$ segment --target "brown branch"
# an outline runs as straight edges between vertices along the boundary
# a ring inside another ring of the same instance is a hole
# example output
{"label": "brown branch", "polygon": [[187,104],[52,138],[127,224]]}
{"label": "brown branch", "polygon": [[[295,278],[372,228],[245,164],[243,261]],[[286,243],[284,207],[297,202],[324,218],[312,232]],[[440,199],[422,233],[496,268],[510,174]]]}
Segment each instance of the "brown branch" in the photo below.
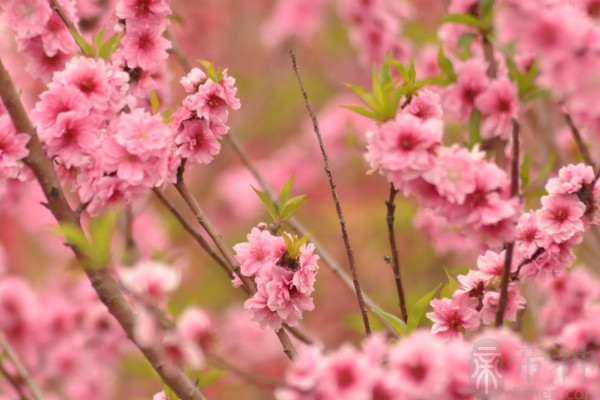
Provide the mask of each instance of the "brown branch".
{"label": "brown branch", "polygon": [[368,336],[371,332],[368,316],[359,282],[352,248],[350,244],[345,222],[336,189],[336,184],[333,177],[318,124],[315,112],[313,110],[301,77],[294,52],[290,48],[289,52],[291,59],[293,68],[301,91],[304,98],[305,105],[312,121],[313,126],[321,151],[324,164],[324,168],[329,181],[329,184],[341,228],[342,236],[344,242],[358,302],[362,316],[363,323]]}
{"label": "brown branch", "polygon": [[173,33],[168,29],[165,32],[165,38],[171,42],[171,47],[170,51],[175,57],[182,67],[186,73],[191,70],[191,66],[187,58],[179,46],[177,42],[174,37]]}
{"label": "brown branch", "polygon": [[245,371],[234,365],[221,356],[211,352],[208,356],[209,362],[218,368],[226,370],[231,372],[248,382],[258,386],[265,387],[271,390],[275,388],[289,386],[285,381],[265,375],[260,375],[250,372]]}
{"label": "brown branch", "polygon": [[590,165],[596,171],[596,165],[592,159],[587,145],[584,141],[581,135],[579,129],[575,125],[571,117],[568,113],[564,112],[563,115],[568,126],[569,127],[578,148],[586,164]]}
{"label": "brown branch", "polygon": [[153,191],[155,195],[160,201],[169,211],[184,229],[208,254],[228,275],[230,280],[234,278],[234,272],[230,265],[218,254],[214,250],[202,235],[193,228],[174,205],[163,195],[159,189],[155,188]]}
{"label": "brown branch", "polygon": [[139,259],[139,252],[135,240],[133,236],[133,228],[134,218],[133,211],[131,205],[126,205],[123,215],[123,221],[124,245],[125,259],[124,264],[129,266],[135,264]]}
{"label": "brown branch", "polygon": [[392,268],[399,300],[399,304],[403,320],[407,323],[408,316],[404,291],[400,271],[399,258],[394,229],[395,211],[396,206],[394,205],[396,194],[398,193],[393,184],[390,184],[390,194],[389,199],[386,203],[387,211],[386,221],[388,230],[388,237],[392,254]]}
{"label": "brown branch", "polygon": [[3,369],[3,373],[19,393],[22,397],[29,398],[23,395],[21,385],[24,385],[34,400],[44,400],[44,397],[23,363],[2,332],[0,332],[0,349],[13,366],[15,370],[15,375],[13,376]]}
{"label": "brown branch", "polygon": [[[58,222],[70,224],[81,228],[80,222],[76,213],[72,210],[67,201],[55,171],[51,162],[44,151],[8,73],[0,59],[0,95],[11,118],[18,131],[29,134],[30,138],[28,145],[29,154],[24,160],[33,172],[40,185],[47,200],[48,207]],[[98,296],[110,312],[120,324],[127,336],[141,351],[166,384],[182,399],[199,400],[205,399],[204,395],[180,369],[164,362],[160,350],[155,348],[143,346],[137,342],[133,334],[136,321],[135,313],[124,297],[117,283],[105,265],[98,268],[83,268]],[[89,265],[89,260],[75,245],[71,245],[76,257],[82,266]]]}
{"label": "brown branch", "polygon": [[0,361],[0,375],[4,376],[6,380],[15,391],[18,395],[20,400],[30,400],[28,396],[25,393],[22,386],[22,382],[20,380],[9,373]]}
{"label": "brown branch", "polygon": [[[63,8],[57,0],[51,0],[52,7],[57,13],[72,35],[76,34],[82,37],[77,28],[67,15]],[[77,40],[74,40],[84,56],[86,53],[85,49],[83,48]]]}
{"label": "brown branch", "polygon": [[[503,269],[500,292],[500,296],[498,304],[498,308],[495,320],[495,326],[500,327],[503,325],[504,317],[508,300],[508,287],[510,280],[510,273],[515,245],[514,241],[509,243],[505,246],[506,254]],[[512,142],[511,179],[511,190],[510,194],[513,198],[519,196],[519,164],[520,150],[519,135],[520,127],[518,122],[514,118],[512,121]]]}

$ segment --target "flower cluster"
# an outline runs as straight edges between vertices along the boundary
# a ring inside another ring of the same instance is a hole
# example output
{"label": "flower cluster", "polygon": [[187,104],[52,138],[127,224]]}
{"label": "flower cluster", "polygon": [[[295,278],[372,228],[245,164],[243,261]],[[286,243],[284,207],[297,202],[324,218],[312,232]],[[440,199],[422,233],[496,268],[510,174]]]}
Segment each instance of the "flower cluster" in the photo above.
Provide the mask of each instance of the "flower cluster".
{"label": "flower cluster", "polygon": [[167,17],[172,13],[167,0],[121,0],[117,3],[115,11],[119,22],[115,30],[123,33],[119,49],[115,57],[122,62],[124,70],[129,73],[132,92],[135,96],[141,99],[147,98],[151,91],[157,89],[160,84],[166,84],[166,61],[168,57],[167,50],[171,48],[171,44],[164,36],[169,22]]}
{"label": "flower cluster", "polygon": [[[486,331],[470,342],[456,341],[445,343],[428,332],[418,331],[394,343],[386,343],[382,337],[375,335],[365,341],[360,350],[346,344],[336,351],[324,353],[314,348],[303,349],[286,376],[286,386],[275,391],[277,400],[382,399],[474,399],[493,394],[509,396],[516,393],[523,398],[532,398],[523,394],[552,393],[554,398],[569,398],[568,393],[597,393],[597,371],[588,359],[574,359],[568,364],[553,360],[536,346],[524,342],[512,332],[503,329]],[[478,349],[491,345],[494,352],[485,356],[497,370],[488,370],[497,380],[500,376],[503,384],[485,385],[478,379],[477,358]],[[584,374],[580,368],[589,368]],[[576,398],[594,398],[590,397],[571,397]],[[535,371],[532,366],[535,361]]]}
{"label": "flower cluster", "polygon": [[[136,102],[129,94],[128,75],[112,62],[79,57],[71,60],[64,70],[54,75],[47,91],[42,94],[32,113],[32,118],[37,128],[40,139],[57,166],[64,181],[72,184],[83,202],[89,203],[88,211],[93,214],[116,201],[130,201],[145,190],[172,181],[178,164],[173,155],[173,134],[160,118],[141,109],[134,108]],[[125,108],[131,109],[131,113],[122,113]]]}
{"label": "flower cluster", "polygon": [[[574,246],[581,242],[584,229],[592,223],[598,223],[588,209],[596,209],[598,190],[591,186],[594,181],[593,169],[582,164],[566,166],[560,169],[558,176],[550,179],[545,187],[550,195],[542,197],[542,205],[540,209],[523,214],[519,219],[515,229],[515,249],[513,259],[510,267],[511,281],[508,285],[508,294],[505,318],[512,321],[516,320],[517,311],[524,308],[525,299],[519,294],[518,280],[538,279],[543,280],[564,271],[575,259]],[[453,338],[461,335],[464,330],[474,330],[478,328],[481,320],[486,325],[494,321],[500,296],[499,290],[500,282],[506,260],[506,250],[499,253],[488,251],[477,259],[477,269],[457,277],[459,286],[450,299],[436,299],[431,302],[434,311],[427,315],[434,323],[432,331],[442,337]]]}
{"label": "flower cluster", "polygon": [[177,147],[176,153],[178,157],[183,158],[195,163],[206,164],[210,163],[220,150],[219,140],[228,132],[229,128],[226,124],[230,108],[235,111],[241,107],[240,102],[236,95],[235,79],[229,76],[225,70],[208,77],[205,72],[198,68],[193,68],[189,74],[181,79],[181,83],[188,94],[183,101],[182,106],[174,113],[171,125],[175,133],[175,143]]}
{"label": "flower cluster", "polygon": [[[109,314],[105,306],[101,304],[89,284],[81,280],[74,285],[63,282],[38,294],[23,278],[11,275],[3,275],[0,279],[0,330],[6,337],[30,371],[34,382],[45,392],[51,392],[59,381],[62,393],[71,398],[84,398],[94,400],[102,400],[112,396],[111,386],[105,383],[112,381],[119,356],[127,340],[116,320]],[[0,391],[7,395],[14,392],[4,380],[0,385]]]}
{"label": "flower cluster", "polygon": [[163,321],[165,317],[159,307],[165,306],[170,295],[178,288],[181,282],[180,272],[176,269],[157,261],[142,260],[132,266],[121,267],[118,272],[121,283],[126,292],[130,294],[131,302],[137,307],[137,321],[134,334],[138,343],[147,346],[153,346],[160,349],[167,360],[174,365],[198,369],[204,366],[204,352],[212,341],[212,324],[209,316],[202,309],[195,307],[188,307],[179,315],[174,325],[165,326]]}
{"label": "flower cluster", "polygon": [[550,0],[536,1],[524,1],[510,0],[502,2],[496,19],[498,38],[501,43],[515,42],[518,55],[527,58],[535,57],[539,64],[539,75],[537,81],[544,87],[551,89],[557,100],[563,104],[579,125],[588,129],[596,137],[599,133],[600,112],[589,105],[598,102],[600,61],[596,55],[600,48],[595,1],[581,1],[563,2]]}
{"label": "flower cluster", "polygon": [[9,115],[4,113],[0,106],[0,181],[5,181],[8,179],[16,179],[22,176],[21,172],[23,167],[22,159],[30,153],[26,147],[29,139],[27,135],[22,133],[17,133],[16,129]]}
{"label": "flower cluster", "polygon": [[423,91],[413,100],[411,105],[400,112],[397,117],[378,126],[376,130],[368,133],[366,158],[372,169],[378,171],[406,195],[416,195],[420,204],[433,210],[438,216],[442,216],[450,225],[458,227],[466,234],[487,239],[491,245],[497,245],[512,237],[512,225],[516,217],[516,204],[509,199],[509,179],[504,171],[484,158],[484,153],[475,148],[470,151],[457,145],[448,147],[441,144],[443,132],[438,96],[428,91]]}
{"label": "flower cluster", "polygon": [[[243,305],[251,314],[253,319],[263,327],[268,326],[275,330],[279,330],[284,323],[294,327],[302,317],[302,312],[314,309],[314,304],[310,296],[314,290],[314,286],[316,275],[318,269],[317,262],[319,258],[314,252],[314,245],[309,243],[301,246],[298,254],[290,254],[283,237],[271,234],[263,225],[253,229],[247,237],[248,241],[234,246],[236,258],[240,265],[241,274],[254,279],[258,291]],[[239,286],[242,282],[238,279],[234,279],[234,285]]]}
{"label": "flower cluster", "polygon": [[[62,69],[67,61],[77,52],[78,48],[76,43],[58,13],[52,9],[50,2],[45,0],[9,0],[3,2],[4,17],[15,36],[19,51],[28,56],[27,70],[33,76],[46,81],[50,80],[54,72]],[[58,0],[66,15],[77,25],[78,21],[76,13],[75,1],[70,0]]]}
{"label": "flower cluster", "polygon": [[410,43],[401,37],[402,21],[412,15],[413,11],[412,6],[409,2],[384,0],[369,1],[355,0],[343,0],[340,4],[342,15],[349,27],[351,40],[359,52],[359,56],[362,64],[368,67],[383,60],[386,53],[391,52],[395,59],[405,60],[412,51]]}

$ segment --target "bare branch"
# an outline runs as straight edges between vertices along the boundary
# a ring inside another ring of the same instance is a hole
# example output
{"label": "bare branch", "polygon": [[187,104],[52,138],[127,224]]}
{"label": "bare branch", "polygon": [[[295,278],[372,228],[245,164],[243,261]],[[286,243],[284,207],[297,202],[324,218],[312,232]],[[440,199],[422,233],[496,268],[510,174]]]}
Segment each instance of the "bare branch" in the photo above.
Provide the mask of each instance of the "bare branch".
{"label": "bare branch", "polygon": [[394,278],[398,295],[400,308],[404,322],[407,322],[408,316],[404,291],[400,273],[400,269],[398,251],[395,236],[394,225],[395,215],[395,197],[398,192],[395,188],[393,184],[390,184],[390,194],[389,199],[386,203],[387,211],[386,221],[388,230],[388,237],[392,253],[392,269],[394,274]]}
{"label": "bare branch", "polygon": [[11,363],[15,370],[15,376],[11,375],[3,367],[2,372],[23,398],[22,388],[20,390],[21,384],[25,386],[33,399],[36,400],[44,400],[44,397],[29,373],[27,369],[2,332],[0,332],[0,349]]}
{"label": "bare branch", "polygon": [[321,151],[322,156],[324,163],[324,168],[328,178],[330,187],[341,229],[343,239],[347,255],[359,306],[367,335],[371,332],[368,316],[359,282],[352,248],[350,244],[345,222],[336,189],[336,184],[333,177],[327,155],[325,150],[316,115],[313,110],[301,77],[294,52],[290,48],[289,53],[292,61],[292,65],[305,102],[306,107],[308,111],[313,124],[314,131],[317,137]]}

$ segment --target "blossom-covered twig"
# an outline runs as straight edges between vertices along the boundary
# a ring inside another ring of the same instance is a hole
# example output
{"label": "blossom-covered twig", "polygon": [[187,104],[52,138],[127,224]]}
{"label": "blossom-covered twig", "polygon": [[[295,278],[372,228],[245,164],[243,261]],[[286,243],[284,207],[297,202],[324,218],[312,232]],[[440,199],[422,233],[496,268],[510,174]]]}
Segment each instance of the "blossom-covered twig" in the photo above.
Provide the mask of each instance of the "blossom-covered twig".
{"label": "blossom-covered twig", "polygon": [[294,52],[290,48],[289,52],[292,62],[293,69],[296,75],[297,80],[304,98],[305,104],[311,118],[314,130],[318,140],[324,164],[324,168],[329,181],[330,188],[341,228],[342,236],[348,258],[350,269],[352,273],[353,281],[366,333],[370,334],[371,331],[368,316],[359,282],[352,248],[350,244],[345,222],[336,189],[336,184],[333,177],[327,155],[319,128],[317,119],[309,99],[300,74]]}
{"label": "blossom-covered twig", "polygon": [[[48,207],[58,222],[81,227],[77,214],[72,210],[67,201],[51,161],[45,153],[9,75],[0,59],[0,96],[17,130],[30,136],[28,144],[29,155],[23,160],[30,167],[40,185],[47,200]],[[136,321],[135,313],[127,301],[114,278],[104,265],[99,268],[86,268],[85,272],[100,299],[119,323],[127,335],[143,353],[149,362],[168,386],[172,388],[179,397],[194,400],[202,400],[206,397],[179,368],[165,363],[158,349],[144,346],[137,342],[133,334]],[[71,247],[81,265],[89,265],[86,256],[73,244]]]}

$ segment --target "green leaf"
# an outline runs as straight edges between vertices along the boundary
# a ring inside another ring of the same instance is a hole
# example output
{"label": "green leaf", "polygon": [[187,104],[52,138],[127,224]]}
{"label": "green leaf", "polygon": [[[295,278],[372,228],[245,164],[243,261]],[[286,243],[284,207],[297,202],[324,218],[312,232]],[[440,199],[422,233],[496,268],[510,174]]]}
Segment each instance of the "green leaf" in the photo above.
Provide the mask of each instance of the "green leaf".
{"label": "green leaf", "polygon": [[467,59],[471,57],[471,49],[473,42],[480,36],[477,34],[472,32],[468,32],[463,34],[458,38],[456,47],[460,55],[463,60]]}
{"label": "green leaf", "polygon": [[94,40],[94,44],[95,52],[99,52],[102,47],[102,45],[104,42],[104,27],[102,27],[99,31]]}
{"label": "green leaf", "polygon": [[83,52],[85,56],[90,56],[90,57],[94,56],[94,50],[93,48],[86,40],[77,30],[78,29],[70,28],[69,31],[76,42]]}
{"label": "green leaf", "polygon": [[222,71],[218,71],[213,63],[205,60],[198,60],[199,63],[205,68],[207,76],[212,80],[217,83],[219,83],[223,80],[223,76]]}
{"label": "green leaf", "polygon": [[225,375],[226,375],[226,371],[214,368],[211,369],[202,373],[198,375],[198,385],[202,390],[219,379]]}
{"label": "green leaf", "polygon": [[530,155],[526,154],[523,159],[523,162],[520,169],[521,190],[524,190],[527,186],[529,182],[531,160]]}
{"label": "green leaf", "polygon": [[285,231],[282,235],[282,239],[283,238],[289,253],[293,252],[294,244],[294,237],[292,236],[286,232]]}
{"label": "green leaf", "polygon": [[470,14],[449,14],[442,17],[441,23],[455,23],[465,25],[479,29],[481,26],[481,22],[477,18]]}
{"label": "green leaf", "polygon": [[157,113],[160,107],[160,101],[158,96],[158,92],[155,90],[153,90],[150,95],[150,103],[151,105],[152,113],[155,114]]}
{"label": "green leaf", "polygon": [[369,93],[361,87],[350,83],[344,84],[351,89],[356,94],[376,113],[379,108],[379,104],[373,95]]}
{"label": "green leaf", "polygon": [[456,80],[456,74],[452,62],[447,58],[445,54],[442,46],[441,45],[438,52],[437,61],[440,69],[448,79],[452,81]]}
{"label": "green leaf", "polygon": [[341,107],[343,107],[361,115],[366,117],[377,121],[380,119],[379,116],[372,111],[367,109],[363,107],[351,105],[345,105]]}
{"label": "green leaf", "polygon": [[469,144],[471,148],[480,143],[481,142],[480,129],[480,122],[481,116],[480,111],[474,108],[471,114],[468,124],[469,140]]}
{"label": "green leaf", "polygon": [[454,277],[449,273],[447,269],[444,269],[445,272],[448,279],[448,281],[444,286],[440,292],[440,297],[447,298],[447,297],[451,297],[458,288],[458,283]]}
{"label": "green leaf", "polygon": [[294,180],[294,175],[292,175],[286,182],[282,188],[280,192],[280,203],[281,207],[283,207],[287,201],[291,192]]}
{"label": "green leaf", "polygon": [[529,93],[524,96],[523,101],[526,102],[533,101],[531,100],[537,99],[548,98],[552,95],[550,91],[542,89],[535,89]]}
{"label": "green leaf", "polygon": [[439,285],[419,299],[413,306],[409,308],[408,313],[408,318],[407,327],[409,332],[413,332],[417,328],[429,305],[429,304],[442,284]]}
{"label": "green leaf", "polygon": [[405,83],[408,83],[410,79],[409,76],[407,69],[405,68],[403,64],[396,60],[392,60],[392,64]]}
{"label": "green leaf", "polygon": [[407,72],[409,81],[407,82],[411,87],[416,81],[416,71],[414,63],[412,59],[411,59],[407,67]]}
{"label": "green leaf", "polygon": [[385,325],[398,335],[399,337],[407,335],[408,331],[406,323],[400,318],[394,315],[379,309],[373,308],[371,311],[377,315]]}
{"label": "green leaf", "polygon": [[276,207],[271,200],[267,194],[252,187],[253,189],[265,206],[268,212],[272,218],[274,222],[278,222],[278,212]]}
{"label": "green leaf", "polygon": [[105,61],[109,60],[114,53],[117,49],[120,42],[124,34],[119,33],[119,34],[114,35],[107,40],[103,45],[99,52],[99,57]]}
{"label": "green leaf", "polygon": [[116,222],[116,212],[107,212],[96,218],[91,221],[90,228],[91,243],[93,247],[93,251],[90,255],[97,267],[105,267],[110,263],[111,257],[111,248],[113,235]]}
{"label": "green leaf", "polygon": [[284,221],[288,220],[292,216],[293,216],[302,205],[306,197],[305,195],[299,195],[287,201],[281,210],[280,214],[280,218]]}
{"label": "green leaf", "polygon": [[480,0],[479,7],[479,15],[484,29],[488,29],[492,26],[494,0]]}

